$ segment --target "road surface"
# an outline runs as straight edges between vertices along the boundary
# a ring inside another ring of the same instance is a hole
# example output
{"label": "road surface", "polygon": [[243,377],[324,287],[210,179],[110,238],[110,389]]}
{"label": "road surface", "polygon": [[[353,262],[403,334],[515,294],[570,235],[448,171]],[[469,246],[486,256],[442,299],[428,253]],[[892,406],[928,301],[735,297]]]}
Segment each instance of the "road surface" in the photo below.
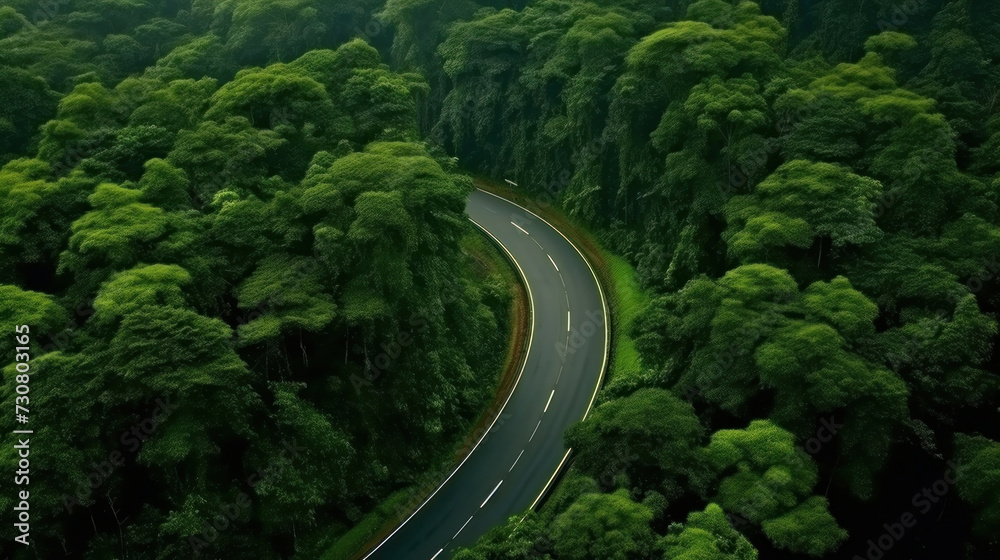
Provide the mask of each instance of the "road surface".
{"label": "road surface", "polygon": [[594,273],[578,250],[560,233],[536,215],[500,197],[476,189],[470,196],[466,209],[470,219],[501,245],[515,262],[527,286],[532,310],[530,336],[524,364],[512,393],[490,429],[453,473],[406,521],[364,558],[368,560],[447,560],[457,547],[470,545],[490,529],[535,506],[568,455],[562,436],[567,427],[584,418],[592,403],[607,363],[608,338],[606,302]]}

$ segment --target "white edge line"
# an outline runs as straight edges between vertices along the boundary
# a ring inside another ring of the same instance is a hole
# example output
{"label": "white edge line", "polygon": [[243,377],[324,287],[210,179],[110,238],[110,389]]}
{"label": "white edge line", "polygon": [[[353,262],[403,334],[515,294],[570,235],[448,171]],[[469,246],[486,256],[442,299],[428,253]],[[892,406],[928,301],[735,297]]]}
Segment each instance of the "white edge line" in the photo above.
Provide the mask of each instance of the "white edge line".
{"label": "white edge line", "polygon": [[[610,334],[609,323],[611,318],[608,313],[606,299],[603,289],[590,262],[569,238],[542,217],[522,206],[497,195],[481,189],[476,189],[518,207],[539,219],[563,237],[577,252],[587,265],[592,274],[600,294],[604,316],[605,336],[605,352],[599,379],[594,391],[590,402],[583,418],[585,420],[591,410],[606,373],[606,369],[609,356],[609,340]],[[569,449],[558,467],[542,491],[529,508],[533,510],[550,487],[555,477],[561,470],[572,449]]]}
{"label": "white edge line", "polygon": [[483,508],[486,504],[492,497],[499,488],[503,481],[504,480],[500,480],[500,481],[490,494],[484,501],[480,507],[480,509]]}
{"label": "white edge line", "polygon": [[536,506],[542,497],[551,485],[558,474],[562,469],[565,463],[569,457],[572,450],[572,448],[568,449],[559,465],[550,478],[543,489],[542,493],[538,496],[529,508],[529,509],[533,510]]}
{"label": "white edge line", "polygon": [[553,389],[548,400],[546,405],[543,411],[543,415],[546,412],[551,402],[554,395],[554,389]]}
{"label": "white edge line", "polygon": [[[526,367],[527,359],[531,349],[533,334],[535,330],[535,319],[533,298],[530,285],[522,268],[507,248],[491,233],[470,217],[470,221],[493,239],[504,251],[515,265],[518,270],[524,285],[528,293],[530,321],[528,335],[528,345],[525,351],[520,371],[514,385],[511,389],[506,400],[491,424],[483,432],[476,444],[459,464],[439,486],[391,533],[369,552],[363,556],[362,560],[366,559],[373,554],[423,508],[447,483],[472,455],[499,419],[514,393]],[[503,198],[497,197],[506,202],[510,202]]]}

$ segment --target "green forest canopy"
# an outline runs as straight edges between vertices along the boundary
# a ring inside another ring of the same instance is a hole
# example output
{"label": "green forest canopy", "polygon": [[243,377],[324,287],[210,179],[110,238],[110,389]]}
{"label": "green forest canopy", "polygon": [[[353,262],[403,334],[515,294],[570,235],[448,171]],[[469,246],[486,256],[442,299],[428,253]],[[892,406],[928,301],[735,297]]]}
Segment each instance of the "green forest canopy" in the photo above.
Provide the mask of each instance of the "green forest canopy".
{"label": "green forest canopy", "polygon": [[[35,539],[41,553],[92,559],[184,557],[208,518],[246,489],[251,504],[201,552],[209,557],[312,558],[394,491],[415,481],[436,459],[427,451],[458,436],[489,398],[506,318],[506,292],[463,267],[464,201],[471,182],[453,169],[453,155],[470,171],[513,179],[540,201],[555,201],[635,266],[652,302],[628,331],[642,354],[634,373],[613,372],[591,416],[565,435],[577,453],[572,471],[542,511],[498,528],[456,557],[465,560],[864,557],[890,524],[912,510],[919,525],[892,543],[897,557],[993,558],[1000,551],[997,314],[1000,304],[1000,7],[987,0],[667,0],[424,1],[210,0],[29,2],[5,0],[0,8],[0,291],[3,328],[27,321],[47,338],[34,405],[50,414],[39,437]],[[160,398],[177,406],[140,447],[91,490],[86,478]],[[361,377],[384,343],[405,330],[426,338],[373,382]],[[955,464],[955,491],[924,509],[912,497],[948,474]],[[246,487],[246,476],[278,466],[283,480]],[[6,368],[3,401],[12,403],[12,368]],[[288,459],[289,441],[306,450]]]}
{"label": "green forest canopy", "polygon": [[[391,71],[375,48],[341,30],[325,30],[310,7],[278,3],[222,3],[214,7],[221,33],[194,25],[205,5],[94,2],[60,6],[51,19],[32,23],[26,6],[4,6],[2,16],[3,129],[0,318],[4,330],[30,323],[35,346],[32,406],[38,413],[31,473],[32,546],[41,557],[114,558],[255,557],[317,556],[323,543],[349,529],[391,493],[422,479],[491,400],[506,347],[510,288],[482,271],[463,248],[462,237],[475,234],[463,214],[472,181],[453,172],[450,158],[418,141],[415,104],[428,90],[420,75]],[[298,13],[307,28],[273,28],[275,11]],[[14,365],[4,369],[3,401],[14,406]],[[230,517],[231,531],[212,528],[219,511]],[[17,464],[17,454],[7,447],[0,458],[5,467]],[[393,349],[402,335],[413,342],[404,350]],[[66,51],[28,48],[50,42]],[[13,342],[4,337],[5,355],[13,356]],[[14,493],[0,498],[7,511]],[[8,523],[4,547],[13,543]],[[266,46],[252,55],[247,45]]]}

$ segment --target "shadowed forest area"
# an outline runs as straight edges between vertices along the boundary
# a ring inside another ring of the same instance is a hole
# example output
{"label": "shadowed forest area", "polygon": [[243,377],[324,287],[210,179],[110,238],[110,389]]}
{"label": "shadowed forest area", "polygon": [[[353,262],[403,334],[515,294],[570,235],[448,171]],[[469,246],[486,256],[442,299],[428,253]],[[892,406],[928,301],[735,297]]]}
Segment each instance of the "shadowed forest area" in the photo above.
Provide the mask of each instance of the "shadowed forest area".
{"label": "shadowed forest area", "polygon": [[[36,343],[33,386],[32,552],[13,548],[14,528],[3,525],[4,549],[19,559],[317,558],[383,501],[436,465],[492,399],[507,349],[511,295],[506,279],[475,265],[464,208],[473,173],[513,180],[537,205],[558,207],[632,265],[649,302],[632,322],[614,324],[633,341],[640,359],[614,367],[589,417],[565,435],[574,464],[544,508],[496,528],[455,560],[988,559],[1000,554],[1000,360],[996,348],[1000,284],[1000,5],[988,0],[548,0],[506,2],[434,0],[0,0],[0,360],[14,356],[13,326],[28,323]],[[14,408],[16,369],[10,365],[0,391],[5,411]],[[8,445],[0,453],[3,472],[13,472],[19,457]],[[224,530],[205,526],[218,512],[234,512]],[[6,412],[0,422],[8,432],[19,427]],[[4,492],[0,504],[11,510],[15,493]]]}

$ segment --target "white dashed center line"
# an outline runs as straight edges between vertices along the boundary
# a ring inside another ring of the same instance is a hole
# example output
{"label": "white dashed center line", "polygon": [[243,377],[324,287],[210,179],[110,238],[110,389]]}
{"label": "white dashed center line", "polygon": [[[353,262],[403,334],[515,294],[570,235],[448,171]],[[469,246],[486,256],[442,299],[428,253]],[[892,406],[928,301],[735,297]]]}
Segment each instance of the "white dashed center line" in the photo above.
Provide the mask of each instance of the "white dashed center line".
{"label": "white dashed center line", "polygon": [[546,413],[549,406],[554,395],[554,388],[551,393],[547,403],[544,410],[543,409],[543,414],[545,411]]}
{"label": "white dashed center line", "polygon": [[512,221],[513,222],[510,222],[512,225],[524,233],[524,234],[529,235],[528,232]]}
{"label": "white dashed center line", "polygon": [[523,448],[521,451],[521,452],[510,468],[508,472],[511,472],[516,465],[519,460],[523,454],[524,452]]}
{"label": "white dashed center line", "polygon": [[430,560],[434,560],[442,553],[444,549],[442,548],[433,556],[432,556]]}
{"label": "white dashed center line", "polygon": [[502,483],[503,481],[502,479],[486,499],[481,506],[481,508],[484,507],[489,500],[495,493]]}
{"label": "white dashed center line", "polygon": [[529,439],[529,443],[533,438],[536,433],[538,428],[540,425],[540,420],[539,420],[534,431]]}
{"label": "white dashed center line", "polygon": [[549,259],[552,263],[558,273],[559,270],[558,267],[551,256],[552,255],[547,255]]}
{"label": "white dashed center line", "polygon": [[453,540],[459,535],[473,518],[473,516],[470,516],[470,517],[466,522],[453,537],[452,541]]}
{"label": "white dashed center line", "polygon": [[571,330],[570,325],[571,327],[570,320],[570,316],[571,318],[570,311],[567,311],[567,332],[569,332]]}

